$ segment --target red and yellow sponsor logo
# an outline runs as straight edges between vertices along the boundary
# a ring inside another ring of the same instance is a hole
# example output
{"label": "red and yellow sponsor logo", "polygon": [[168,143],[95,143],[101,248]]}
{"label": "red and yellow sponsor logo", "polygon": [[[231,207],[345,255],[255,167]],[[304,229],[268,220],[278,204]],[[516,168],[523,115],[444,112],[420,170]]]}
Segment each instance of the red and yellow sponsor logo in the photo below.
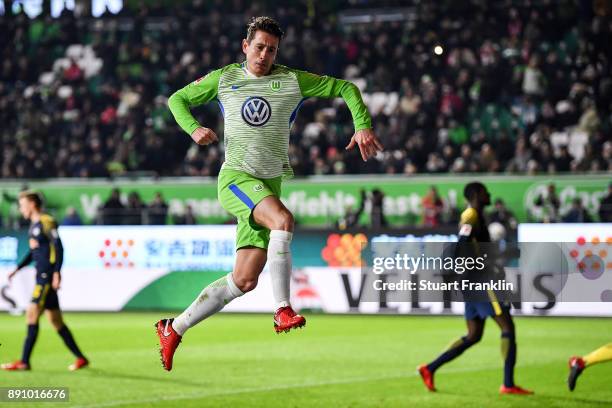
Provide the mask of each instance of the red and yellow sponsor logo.
{"label": "red and yellow sponsor logo", "polygon": [[569,254],[574,260],[579,270],[586,279],[593,280],[597,279],[607,270],[612,271],[612,262],[610,255],[612,252],[612,235],[605,238],[597,236],[589,237],[581,236],[576,239],[576,246],[570,250]]}
{"label": "red and yellow sponsor logo", "polygon": [[366,247],[368,240],[364,233],[352,234],[347,233],[345,234],[330,234],[327,240],[327,244],[323,249],[321,253],[322,258],[326,261],[329,266],[336,267],[340,266],[345,267],[358,267],[366,265],[361,256],[362,250]]}
{"label": "red and yellow sponsor logo", "polygon": [[134,240],[130,239],[125,240],[123,239],[105,239],[103,247],[99,252],[98,255],[105,268],[122,268],[126,267],[130,268],[134,267],[134,263],[130,259],[130,252],[134,246]]}

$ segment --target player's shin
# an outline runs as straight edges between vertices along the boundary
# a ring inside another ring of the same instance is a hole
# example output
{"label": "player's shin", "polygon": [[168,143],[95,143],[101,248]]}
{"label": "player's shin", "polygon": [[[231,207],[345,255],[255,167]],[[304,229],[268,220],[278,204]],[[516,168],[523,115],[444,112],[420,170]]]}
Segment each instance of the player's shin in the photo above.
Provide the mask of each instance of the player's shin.
{"label": "player's shin", "polygon": [[434,361],[427,365],[427,367],[432,373],[436,371],[440,366],[454,359],[462,354],[465,350],[474,345],[476,341],[470,340],[466,335],[457,340],[452,343],[442,354],[437,357]]}
{"label": "player's shin", "polygon": [[606,345],[597,349],[584,357],[585,366],[589,366],[598,363],[612,360],[612,342]]}
{"label": "player's shin", "polygon": [[26,364],[29,364],[29,360],[35,343],[37,339],[39,328],[39,324],[29,324],[27,327],[27,335],[24,343],[21,361]]}
{"label": "player's shin", "polygon": [[172,326],[177,333],[181,336],[191,327],[221,310],[227,304],[234,299],[244,294],[234,283],[232,272],[207,286],[187,309],[173,321]]}
{"label": "player's shin", "polygon": [[276,304],[276,309],[290,305],[290,285],[292,262],[290,250],[290,246],[293,233],[281,230],[272,230],[270,234],[270,238],[267,255],[268,263],[271,277],[273,294]]}
{"label": "player's shin", "polygon": [[68,349],[78,358],[84,358],[84,356],[80,350],[71,332],[67,326],[63,325],[58,331],[58,334],[63,340]]}
{"label": "player's shin", "polygon": [[509,387],[514,387],[514,369],[516,362],[516,349],[517,349],[515,337],[515,332],[503,332],[501,336],[501,346],[502,356],[504,359],[504,386]]}

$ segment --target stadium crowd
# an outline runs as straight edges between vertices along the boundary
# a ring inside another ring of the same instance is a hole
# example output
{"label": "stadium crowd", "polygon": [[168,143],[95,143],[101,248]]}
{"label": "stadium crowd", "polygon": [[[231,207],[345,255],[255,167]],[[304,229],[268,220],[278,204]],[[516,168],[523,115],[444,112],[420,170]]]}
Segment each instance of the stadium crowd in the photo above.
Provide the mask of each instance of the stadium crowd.
{"label": "stadium crowd", "polygon": [[[1,142],[0,173],[1,178],[102,177],[138,172],[159,176],[216,176],[223,161],[223,144],[205,147],[195,145],[175,124],[165,104],[170,93],[212,70],[243,58],[239,44],[244,35],[244,25],[250,16],[268,13],[278,19],[285,31],[277,62],[314,72],[351,79],[361,87],[373,117],[373,125],[387,150],[365,165],[356,153],[343,150],[352,133],[351,115],[341,102],[309,99],[301,108],[291,134],[290,159],[297,175],[318,174],[488,172],[538,173],[612,171],[611,109],[612,101],[611,54],[612,25],[597,1],[509,0],[489,2],[479,0],[430,2],[410,1],[247,2],[242,0],[208,2],[197,0],[178,7],[162,7],[160,2],[144,2],[134,9],[126,7],[117,15],[107,13],[98,19],[79,17],[67,10],[56,20],[44,14],[32,20],[23,14],[0,16],[0,98]],[[212,104],[196,110],[198,119],[222,135],[222,122],[218,107]],[[342,16],[373,16],[384,7],[395,11],[398,21],[357,22]]]}

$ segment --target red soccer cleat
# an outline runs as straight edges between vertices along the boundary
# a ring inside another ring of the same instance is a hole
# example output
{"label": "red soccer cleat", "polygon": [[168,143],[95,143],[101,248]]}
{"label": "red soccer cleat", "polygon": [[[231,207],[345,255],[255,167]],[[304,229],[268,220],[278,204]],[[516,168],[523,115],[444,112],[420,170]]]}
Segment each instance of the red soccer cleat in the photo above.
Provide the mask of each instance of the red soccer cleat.
{"label": "red soccer cleat", "polygon": [[304,317],[296,313],[290,306],[288,306],[279,308],[275,313],[274,318],[274,328],[277,334],[281,332],[288,332],[294,328],[300,328],[306,325],[306,321]]}
{"label": "red soccer cleat", "polygon": [[172,323],[174,319],[162,319],[155,324],[156,329],[160,344],[160,353],[162,365],[165,370],[170,371],[172,368],[174,354],[182,338],[172,327]]}
{"label": "red soccer cleat", "polygon": [[570,370],[567,381],[569,390],[572,391],[575,389],[577,379],[585,368],[585,364],[584,360],[580,357],[575,356],[570,358],[569,362],[569,366]]}
{"label": "red soccer cleat", "polygon": [[434,376],[432,372],[427,368],[427,365],[422,365],[418,367],[418,372],[420,375],[427,389],[432,392],[436,392],[436,389],[434,385]]}
{"label": "red soccer cleat", "polygon": [[89,361],[85,358],[83,357],[79,357],[73,364],[69,365],[68,369],[71,371],[75,371],[86,367],[89,365]]}
{"label": "red soccer cleat", "polygon": [[1,370],[12,371],[27,371],[31,369],[30,365],[22,362],[23,361],[16,361],[12,363],[5,363],[0,365]]}
{"label": "red soccer cleat", "polygon": [[506,387],[505,385],[501,385],[500,390],[500,394],[504,394],[525,395],[530,395],[534,394],[534,392],[530,390],[525,389],[518,386]]}

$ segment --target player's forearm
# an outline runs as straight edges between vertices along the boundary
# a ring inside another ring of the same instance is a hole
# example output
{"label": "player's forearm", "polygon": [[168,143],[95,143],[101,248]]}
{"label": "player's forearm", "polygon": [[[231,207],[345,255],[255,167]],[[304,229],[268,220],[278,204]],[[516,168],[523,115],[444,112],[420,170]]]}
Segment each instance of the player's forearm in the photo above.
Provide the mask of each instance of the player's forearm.
{"label": "player's forearm", "polygon": [[361,94],[356,85],[348,81],[342,80],[337,80],[340,84],[340,95],[347,105],[352,115],[355,131],[371,128],[371,118],[365,104],[362,99]]}
{"label": "player's forearm", "polygon": [[60,239],[59,238],[55,241],[56,253],[56,259],[54,271],[59,273],[61,269],[63,262],[63,258],[64,252],[62,243]]}
{"label": "player's forearm", "polygon": [[30,264],[32,261],[32,253],[30,250],[25,257],[18,263],[16,270],[19,270]]}
{"label": "player's forearm", "polygon": [[184,90],[181,89],[173,94],[168,101],[168,106],[176,121],[179,125],[187,134],[191,135],[197,128],[202,127],[191,113],[188,98],[184,94]]}

